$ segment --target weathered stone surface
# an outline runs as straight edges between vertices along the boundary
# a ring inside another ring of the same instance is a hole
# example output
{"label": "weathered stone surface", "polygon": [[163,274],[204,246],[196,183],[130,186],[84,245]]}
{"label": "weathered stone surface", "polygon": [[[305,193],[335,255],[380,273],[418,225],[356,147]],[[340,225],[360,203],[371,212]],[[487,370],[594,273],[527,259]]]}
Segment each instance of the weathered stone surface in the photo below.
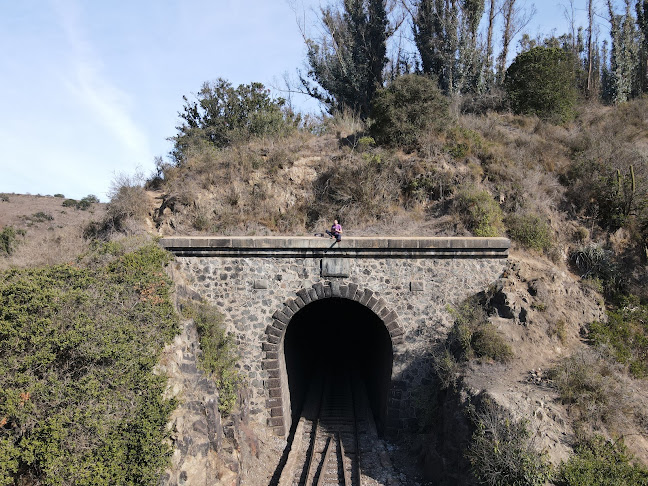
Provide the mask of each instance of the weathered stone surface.
{"label": "weathered stone surface", "polygon": [[350,277],[350,262],[348,259],[340,258],[323,258],[322,261],[322,270],[321,275],[323,278],[332,277]]}
{"label": "weathered stone surface", "polygon": [[[270,417],[273,407],[289,411],[290,403],[271,405],[267,400],[289,399],[283,389],[283,340],[293,316],[311,302],[333,297],[349,299],[368,307],[382,320],[391,336],[394,354],[392,373],[413,389],[425,379],[431,363],[422,359],[430,349],[430,343],[443,338],[453,323],[446,306],[456,307],[467,297],[481,292],[498,279],[506,267],[507,240],[434,238],[344,239],[344,249],[310,246],[308,238],[291,240],[280,237],[265,239],[257,244],[255,238],[224,239],[214,246],[209,238],[192,241],[192,248],[208,248],[216,253],[193,256],[189,251],[175,260],[188,288],[222,310],[228,331],[235,336],[241,359],[240,367],[251,383],[250,409],[257,420],[282,419],[275,430],[283,432],[291,417]],[[403,394],[398,400],[397,412],[400,425],[411,418],[414,409],[411,395]],[[322,271],[325,265],[321,259],[345,260],[340,264],[348,268],[348,277],[336,271],[334,276],[324,277]],[[529,285],[530,298],[539,299],[543,293],[541,285]],[[253,289],[249,282],[267,281],[268,289]],[[280,379],[269,390],[261,383]],[[519,320],[521,308],[510,309]],[[501,310],[505,312],[506,298],[502,294]],[[253,245],[254,251],[246,255],[246,245]],[[178,249],[183,245],[183,239],[174,239]],[[330,242],[320,238],[318,244]]]}

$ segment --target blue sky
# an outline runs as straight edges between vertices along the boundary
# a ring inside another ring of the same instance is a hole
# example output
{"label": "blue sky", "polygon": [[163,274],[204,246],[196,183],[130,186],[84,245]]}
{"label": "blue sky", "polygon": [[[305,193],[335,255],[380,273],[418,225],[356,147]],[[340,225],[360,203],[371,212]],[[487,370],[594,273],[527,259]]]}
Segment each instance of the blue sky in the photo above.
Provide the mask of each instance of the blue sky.
{"label": "blue sky", "polygon": [[[293,11],[286,0],[19,0],[0,0],[0,118],[0,192],[42,194],[62,193],[67,197],[79,198],[92,193],[105,202],[110,185],[116,174],[133,174],[138,170],[148,175],[154,171],[154,156],[165,156],[171,148],[166,138],[174,135],[183,96],[198,91],[203,82],[222,77],[236,85],[258,81],[270,86],[281,86],[281,76],[303,66],[305,50]],[[561,1],[540,0],[536,2],[537,14],[527,30],[530,34],[566,31]],[[320,4],[319,0],[295,0],[314,19],[312,10]],[[312,111],[318,108],[306,100],[294,99],[296,104]],[[585,0],[575,0],[576,8],[583,4]]]}

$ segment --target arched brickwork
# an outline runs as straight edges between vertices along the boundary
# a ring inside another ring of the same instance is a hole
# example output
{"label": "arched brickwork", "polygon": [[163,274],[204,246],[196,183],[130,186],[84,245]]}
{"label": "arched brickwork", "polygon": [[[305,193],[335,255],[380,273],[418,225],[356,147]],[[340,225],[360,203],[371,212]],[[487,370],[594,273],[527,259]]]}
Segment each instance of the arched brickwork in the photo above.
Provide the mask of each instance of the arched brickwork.
{"label": "arched brickwork", "polygon": [[369,289],[361,289],[357,284],[351,283],[345,284],[338,281],[317,282],[310,288],[302,289],[296,292],[296,297],[287,300],[273,315],[273,323],[266,328],[266,337],[262,345],[264,354],[263,369],[267,371],[268,377],[266,384],[268,397],[267,404],[269,415],[268,423],[275,431],[277,435],[284,436],[288,433],[291,419],[289,409],[286,377],[285,371],[282,367],[283,359],[282,352],[285,333],[294,315],[306,306],[321,299],[334,298],[348,299],[357,302],[373,312],[380,319],[387,330],[394,350],[403,342],[404,332],[397,313],[389,308],[386,302]]}

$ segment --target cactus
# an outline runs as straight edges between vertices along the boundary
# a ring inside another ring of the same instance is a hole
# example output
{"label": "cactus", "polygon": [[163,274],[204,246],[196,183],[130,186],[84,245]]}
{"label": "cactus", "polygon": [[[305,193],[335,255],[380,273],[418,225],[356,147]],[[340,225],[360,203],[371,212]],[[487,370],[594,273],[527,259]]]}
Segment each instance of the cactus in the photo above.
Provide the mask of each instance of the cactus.
{"label": "cactus", "polygon": [[631,185],[631,190],[632,194],[635,194],[636,190],[636,186],[634,169],[633,165],[630,165],[630,169]]}

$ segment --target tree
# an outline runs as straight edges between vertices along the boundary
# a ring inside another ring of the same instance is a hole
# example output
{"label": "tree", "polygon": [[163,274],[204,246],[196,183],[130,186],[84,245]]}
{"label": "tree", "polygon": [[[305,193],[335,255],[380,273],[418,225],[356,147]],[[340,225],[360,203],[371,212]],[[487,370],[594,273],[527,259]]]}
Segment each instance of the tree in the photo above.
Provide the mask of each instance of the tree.
{"label": "tree", "polygon": [[383,70],[387,63],[386,44],[393,31],[390,27],[387,15],[385,0],[343,0],[343,11],[334,6],[329,6],[321,10],[324,34],[321,40],[306,39],[309,69],[306,78],[301,77],[301,81],[308,94],[322,102],[333,112],[349,108],[360,115],[364,119],[369,116],[371,101],[377,89],[383,86]]}
{"label": "tree", "polygon": [[476,90],[480,83],[483,60],[483,55],[478,46],[477,34],[479,23],[484,11],[484,0],[420,0],[416,5],[416,10],[413,16],[413,31],[415,43],[420,54],[423,73],[436,76],[442,89],[448,94]]}
{"label": "tree", "polygon": [[639,41],[634,19],[631,12],[631,0],[625,0],[625,14],[615,14],[611,0],[607,0],[608,11],[611,25],[610,36],[612,40],[610,59],[610,101],[616,104],[625,102],[638,93]]}
{"label": "tree", "polygon": [[573,117],[573,109],[578,97],[576,86],[575,65],[575,58],[573,53],[560,48],[536,47],[517,56],[507,71],[504,86],[513,109],[517,113],[534,114],[544,119],[550,119],[558,121],[566,121]]}
{"label": "tree", "polygon": [[226,80],[220,78],[213,82],[205,82],[196,96],[197,101],[189,101],[186,96],[182,96],[185,103],[179,115],[182,120],[182,124],[176,127],[178,134],[170,139],[175,143],[171,154],[177,164],[182,164],[189,148],[196,143],[207,143],[219,148],[225,147],[238,140],[247,139],[253,136],[277,135],[287,130],[293,123],[290,114],[283,111],[284,99],[271,97],[268,89],[261,83],[253,83],[235,88]]}
{"label": "tree", "polygon": [[448,120],[448,102],[439,89],[436,82],[427,77],[413,74],[408,74],[396,78],[389,86],[377,91],[372,104],[372,117],[374,121],[371,127],[371,133],[378,143],[405,148],[407,150],[414,150],[417,146],[421,135],[434,129],[440,129]]}
{"label": "tree", "polygon": [[641,92],[648,92],[648,0],[638,0],[636,4],[637,22],[641,35],[642,40],[640,52],[640,67],[639,71],[640,77],[640,86]]}
{"label": "tree", "polygon": [[506,65],[511,41],[516,35],[521,30],[528,24],[535,12],[535,8],[532,6],[530,11],[527,12],[516,3],[519,0],[503,0],[502,11],[504,19],[504,23],[502,33],[502,47],[497,60],[497,84],[503,84],[506,69]]}

